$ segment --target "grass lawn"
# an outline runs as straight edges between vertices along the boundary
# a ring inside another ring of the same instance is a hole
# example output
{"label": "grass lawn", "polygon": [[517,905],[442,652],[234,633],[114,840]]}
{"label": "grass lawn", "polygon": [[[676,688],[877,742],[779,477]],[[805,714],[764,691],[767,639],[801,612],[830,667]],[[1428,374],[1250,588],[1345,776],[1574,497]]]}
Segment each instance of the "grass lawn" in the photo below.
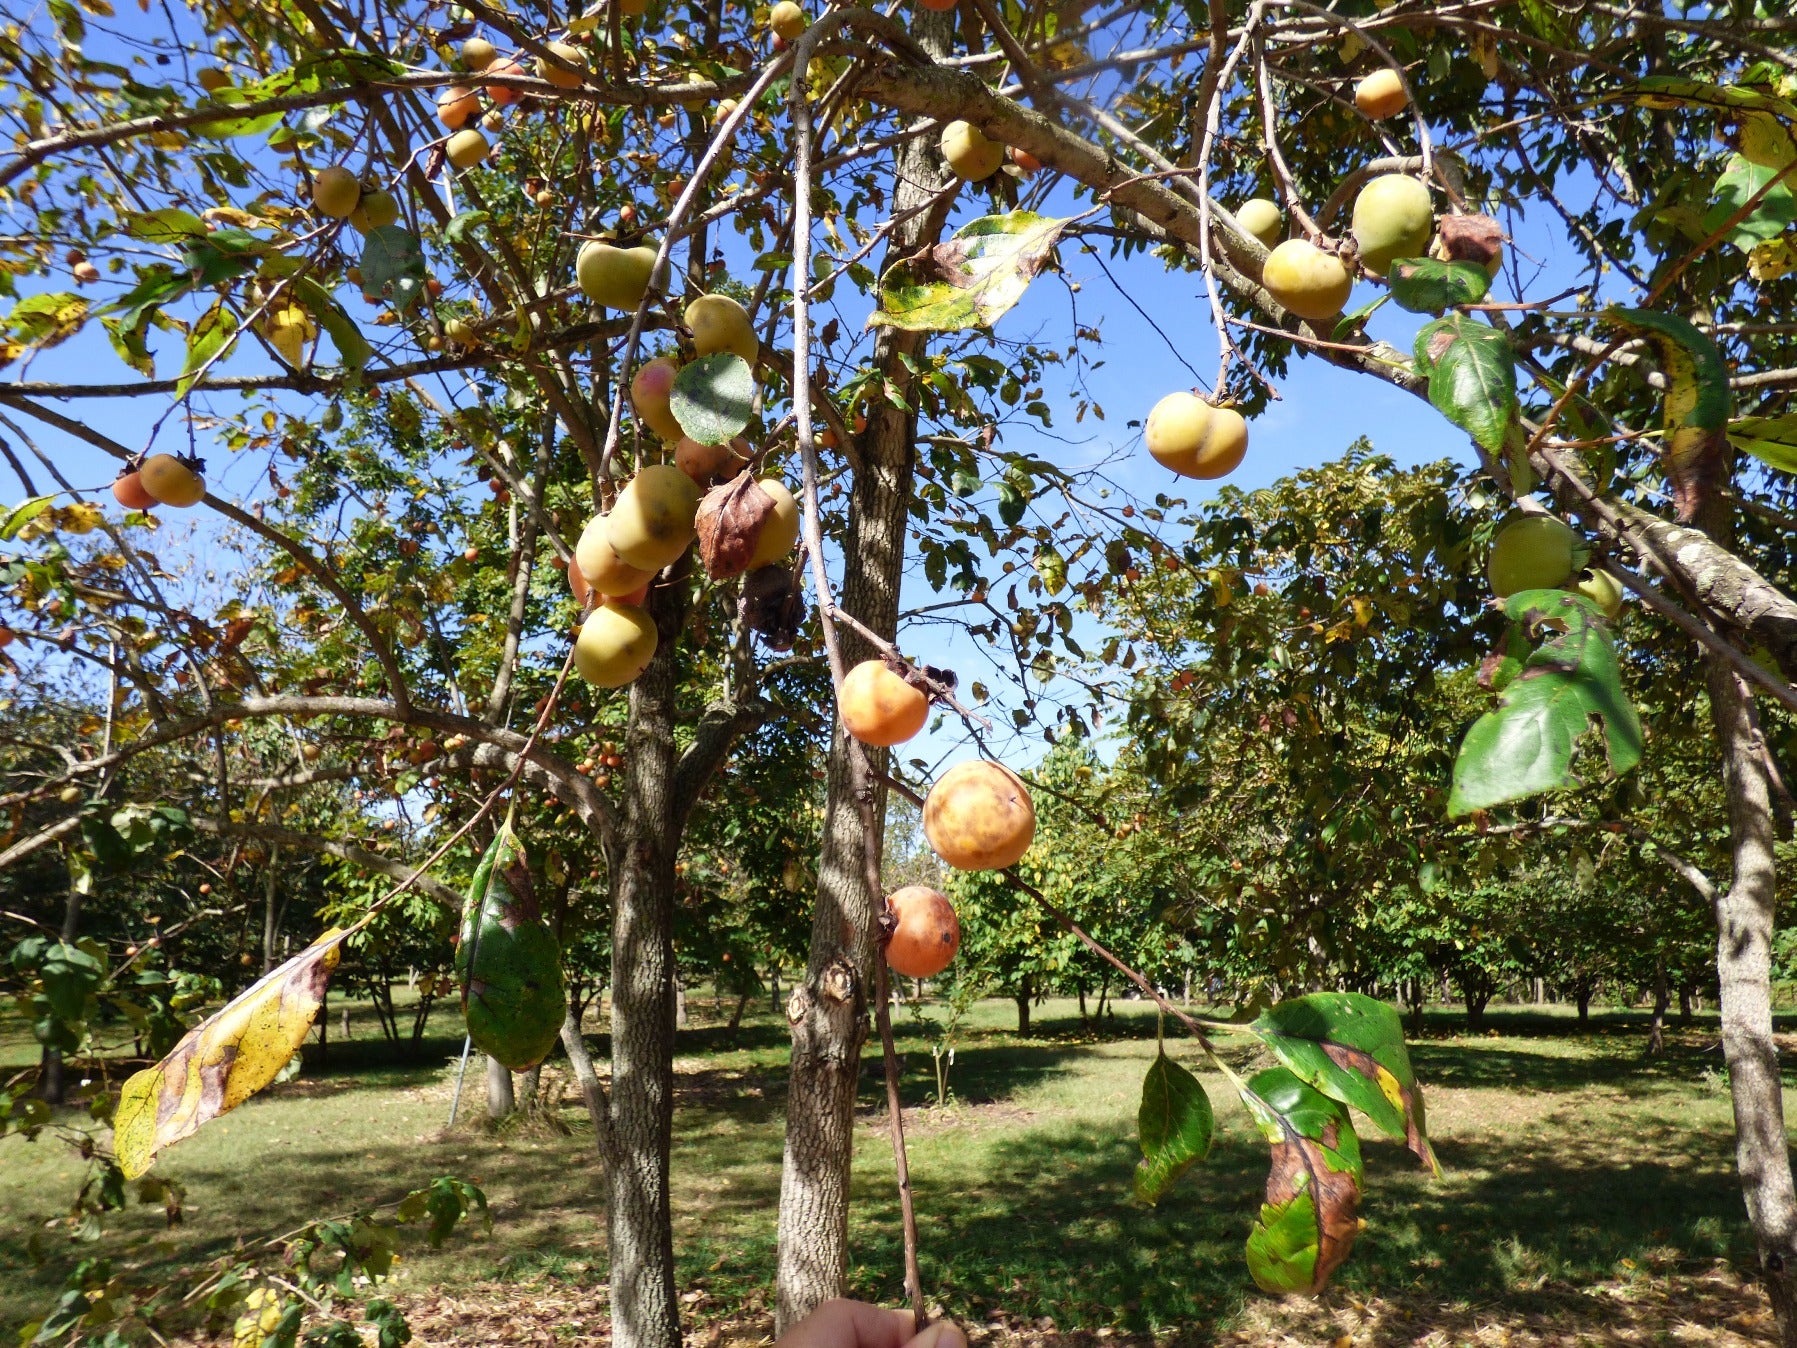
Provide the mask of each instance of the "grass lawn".
{"label": "grass lawn", "polygon": [[[1132,1003],[1099,1035],[1083,1028],[1069,1003],[1048,1003],[1029,1038],[1018,1038],[1009,1002],[980,1006],[958,1036],[949,1105],[936,1107],[929,1042],[899,1015],[926,1291],[987,1343],[1065,1337],[1201,1344],[1741,1344],[1774,1342],[1763,1298],[1741,1280],[1753,1257],[1731,1168],[1732,1124],[1712,1019],[1680,1032],[1664,1059],[1645,1060],[1643,1017],[1600,1014],[1582,1034],[1568,1016],[1493,1010],[1487,1036],[1465,1037],[1445,1011],[1414,1051],[1446,1180],[1433,1183],[1395,1143],[1369,1141],[1365,1232],[1324,1297],[1275,1302],[1253,1291],[1240,1254],[1264,1182],[1267,1152],[1220,1077],[1204,1074],[1221,1122],[1213,1156],[1153,1211],[1127,1203],[1139,1082],[1154,1052],[1153,1019]],[[403,1192],[443,1173],[479,1179],[493,1203],[493,1235],[458,1234],[441,1251],[409,1250],[396,1291],[424,1343],[602,1343],[606,1324],[602,1181],[566,1076],[550,1076],[569,1130],[445,1128],[457,1039],[447,1010],[417,1063],[395,1063],[366,1020],[348,1044],[334,1022],[329,1057],[166,1152],[155,1171],[187,1185],[187,1222],[169,1231],[149,1207],[114,1216],[97,1244],[72,1247],[53,1225],[79,1184],[83,1163],[55,1140],[0,1139],[0,1336],[43,1311],[75,1258],[106,1253],[123,1271],[146,1272]],[[783,1127],[785,1027],[763,1008],[735,1033],[703,1023],[681,1033],[674,1161],[679,1276],[694,1338],[702,1346],[759,1337],[766,1329]],[[900,1254],[891,1158],[872,1055],[864,1093],[852,1233],[855,1294],[896,1302]],[[479,1073],[471,1072],[463,1119],[482,1114]]]}

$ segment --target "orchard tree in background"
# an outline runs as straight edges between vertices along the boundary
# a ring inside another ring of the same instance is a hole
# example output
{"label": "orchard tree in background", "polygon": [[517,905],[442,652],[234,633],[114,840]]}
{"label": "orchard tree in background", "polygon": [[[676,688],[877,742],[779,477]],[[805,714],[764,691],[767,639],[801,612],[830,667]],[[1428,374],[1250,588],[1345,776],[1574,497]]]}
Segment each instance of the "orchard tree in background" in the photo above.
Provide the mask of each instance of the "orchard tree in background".
{"label": "orchard tree in background", "polygon": [[[1729,823],[1730,879],[1711,885],[1741,1180],[1784,1342],[1797,1344],[1797,1219],[1770,1016],[1776,773],[1761,713],[1797,707],[1797,604],[1786,593],[1792,335],[1793,21],[1764,3],[1664,7],[1275,1],[1081,12],[967,0],[952,14],[846,8],[772,17],[714,5],[604,4],[581,13],[304,1],[137,14],[58,4],[3,38],[6,234],[0,437],[26,500],[9,517],[7,633],[99,671],[132,724],[87,731],[71,762],[8,797],[21,816],[8,865],[53,847],[131,761],[168,745],[210,762],[207,809],[219,828],[262,829],[232,755],[262,721],[410,808],[428,797],[436,851],[478,846],[457,959],[482,984],[481,944],[538,1012],[563,974],[519,953],[539,927],[543,840],[519,797],[556,798],[593,840],[611,909],[612,1091],[583,1074],[607,1177],[614,1333],[625,1348],[679,1340],[667,1189],[678,854],[698,804],[745,733],[806,710],[823,657],[834,684],[874,657],[959,714],[956,687],[897,654],[908,546],[1009,680],[962,690],[1023,732],[1085,730],[1112,686],[1084,669],[1076,617],[1174,565],[1248,571],[1255,542],[1181,538],[1167,497],[1137,502],[1020,448],[1027,419],[1048,423],[1051,374],[1097,420],[1081,381],[1102,337],[1077,320],[1038,345],[1008,339],[1002,316],[1041,274],[1127,262],[1131,298],[1185,330],[1209,317],[1220,355],[1204,394],[1155,390],[1125,412],[1159,465],[1190,479],[1225,475],[1298,354],[1425,398],[1472,441],[1480,482],[1416,550],[1462,592],[1434,649],[1439,695],[1477,718],[1456,755],[1407,753],[1413,795],[1488,829],[1537,824],[1529,800],[1639,763],[1643,743],[1612,633],[1625,590],[1699,652]],[[880,853],[887,754],[836,729],[829,750],[808,977],[787,1006],[795,1028],[777,1295],[783,1325],[842,1288],[855,1086],[867,1008],[882,1016]],[[1315,1290],[1348,1252],[1361,1175],[1348,1104],[1433,1162],[1413,1094],[1398,1106],[1318,1046],[1352,1049],[1412,1086],[1390,1009],[1343,995],[1270,1004],[1254,1027],[1284,1063],[1242,1087],[1276,1158],[1248,1261],[1269,1290]],[[172,602],[151,549],[171,510],[196,504],[267,554],[246,593]],[[1157,1198],[1209,1145],[1209,1104],[1166,1056],[1150,1072],[1142,1196]],[[1299,931],[1326,932],[1346,878],[1299,869],[1355,861],[1328,840],[1255,858],[1271,893],[1303,894]],[[1377,622],[1402,651],[1393,595],[1303,598],[1304,562],[1283,600],[1319,645]],[[1372,748],[1329,698],[1267,711],[1326,755]],[[119,514],[61,468],[74,441],[120,461]],[[288,967],[286,990],[314,1011],[340,935]],[[1467,547],[1491,535],[1488,576],[1508,622],[1483,621]],[[61,541],[100,528],[111,546],[94,559]],[[295,832],[283,846],[345,849],[348,839]],[[1016,871],[1018,905],[1059,906]],[[1240,641],[1223,613],[1197,644]],[[570,599],[568,563],[604,602]]]}

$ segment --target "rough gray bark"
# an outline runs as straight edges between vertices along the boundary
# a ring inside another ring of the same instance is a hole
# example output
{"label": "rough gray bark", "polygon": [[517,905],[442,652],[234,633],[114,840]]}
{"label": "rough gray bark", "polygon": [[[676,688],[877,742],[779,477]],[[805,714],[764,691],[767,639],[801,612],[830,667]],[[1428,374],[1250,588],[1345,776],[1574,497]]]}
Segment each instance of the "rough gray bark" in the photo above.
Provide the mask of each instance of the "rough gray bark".
{"label": "rough gray bark", "polygon": [[618,1348],[678,1348],[681,1338],[673,1259],[669,1181],[672,1112],[674,867],[679,837],[675,783],[676,643],[685,618],[685,584],[658,587],[651,605],[660,636],[657,656],[631,687],[629,720],[625,736],[627,771],[623,845],[615,859],[611,1026],[612,1072],[609,1115],[608,1220],[613,1344]]}
{"label": "rough gray bark", "polygon": [[513,1081],[510,1071],[495,1059],[483,1055],[486,1072],[486,1097],[488,1117],[497,1122],[514,1112],[516,1105]]}
{"label": "rough gray bark", "polygon": [[1665,1047],[1665,1021],[1670,1002],[1670,988],[1663,961],[1657,961],[1653,986],[1653,1004],[1648,1051],[1649,1057],[1663,1054]]}
{"label": "rough gray bark", "polygon": [[[806,974],[785,1005],[793,1039],[779,1218],[776,1330],[779,1334],[827,1300],[843,1293],[847,1268],[847,1225],[855,1101],[875,948],[876,895],[868,891],[864,861],[865,841],[852,761],[840,725],[836,727],[827,767],[826,801],[811,947]],[[850,491],[845,573],[837,602],[870,629],[890,641],[896,632],[915,456],[915,415],[883,402],[869,408]],[[897,146],[892,214],[902,222],[890,237],[888,262],[907,255],[940,235],[948,205],[923,211],[944,180],[933,138],[920,137]],[[912,377],[903,359],[923,349],[923,336],[887,329],[876,344],[874,360],[900,398],[909,403]],[[910,18],[911,35],[931,50],[947,52],[953,16],[918,10]],[[873,653],[855,632],[839,630],[845,661],[851,665]],[[876,829],[884,829],[885,790],[876,788],[873,813]],[[875,772],[883,772],[889,757],[884,750],[868,750]]]}
{"label": "rough gray bark", "polygon": [[1705,672],[1728,796],[1733,862],[1732,880],[1716,901],[1722,1042],[1729,1072],[1736,1133],[1737,1169],[1760,1258],[1762,1278],[1778,1320],[1781,1344],[1797,1348],[1797,1198],[1788,1149],[1780,1072],[1770,998],[1770,954],[1775,915],[1775,829],[1764,752],[1748,692],[1733,667],[1720,656],[1705,655]]}

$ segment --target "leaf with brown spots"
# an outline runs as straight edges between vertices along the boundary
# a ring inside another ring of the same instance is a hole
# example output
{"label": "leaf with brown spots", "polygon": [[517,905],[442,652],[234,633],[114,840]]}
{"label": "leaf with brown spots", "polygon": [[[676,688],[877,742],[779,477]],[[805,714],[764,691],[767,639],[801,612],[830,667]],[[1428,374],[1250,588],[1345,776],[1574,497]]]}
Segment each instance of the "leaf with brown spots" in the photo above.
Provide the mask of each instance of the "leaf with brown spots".
{"label": "leaf with brown spots", "polygon": [[1240,1088],[1245,1104],[1271,1145],[1271,1162],[1264,1203],[1246,1245],[1246,1257],[1251,1275],[1264,1292],[1316,1294],[1346,1259],[1362,1226],[1357,1216],[1363,1170],[1357,1136],[1342,1106],[1305,1084],[1284,1067],[1259,1072]]}
{"label": "leaf with brown spots", "polygon": [[1401,1139],[1433,1173],[1440,1175],[1440,1168],[1427,1139],[1424,1102],[1412,1070],[1396,1010],[1383,1002],[1355,993],[1317,993],[1284,1001],[1264,1011],[1252,1027],[1299,1080],[1330,1098],[1360,1110],[1385,1134]]}

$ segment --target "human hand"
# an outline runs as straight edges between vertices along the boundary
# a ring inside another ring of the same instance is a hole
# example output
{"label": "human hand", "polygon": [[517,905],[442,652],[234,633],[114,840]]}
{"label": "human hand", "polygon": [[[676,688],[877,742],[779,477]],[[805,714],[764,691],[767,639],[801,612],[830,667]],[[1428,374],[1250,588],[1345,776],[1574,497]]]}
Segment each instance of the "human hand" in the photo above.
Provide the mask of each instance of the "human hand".
{"label": "human hand", "polygon": [[966,1348],[966,1339],[957,1326],[946,1320],[934,1321],[913,1335],[913,1313],[908,1310],[892,1310],[849,1299],[836,1299],[825,1303],[780,1338],[774,1348]]}

